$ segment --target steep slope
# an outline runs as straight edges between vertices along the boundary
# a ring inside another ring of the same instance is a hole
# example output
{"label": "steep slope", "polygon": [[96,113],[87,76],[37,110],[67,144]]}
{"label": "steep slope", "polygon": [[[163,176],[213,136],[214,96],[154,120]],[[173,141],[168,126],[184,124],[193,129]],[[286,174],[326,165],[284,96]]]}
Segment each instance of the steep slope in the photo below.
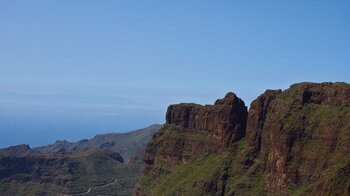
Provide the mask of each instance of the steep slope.
{"label": "steep slope", "polygon": [[[346,195],[350,193],[350,85],[345,83],[301,83],[293,85],[288,90],[268,90],[251,103],[247,119],[244,110],[231,108],[244,108],[244,104],[241,100],[237,102],[242,104],[231,104],[227,107],[216,106],[220,103],[225,102],[226,98],[218,102],[213,106],[201,106],[194,104],[182,104],[169,106],[167,114],[167,123],[153,138],[146,149],[144,157],[145,167],[144,176],[139,182],[135,190],[136,195],[287,195]],[[233,100],[239,100],[235,95]]]}
{"label": "steep slope", "polygon": [[54,144],[36,148],[32,149],[37,153],[43,153],[41,154],[54,153],[62,151],[68,153],[74,153],[96,148],[110,150],[120,153],[125,161],[126,162],[133,161],[133,162],[141,160],[142,153],[154,134],[161,128],[161,125],[154,124],[148,127],[141,129],[129,132],[123,133],[111,133],[98,135],[91,139],[86,139],[76,142],[58,141]]}
{"label": "steep slope", "polygon": [[154,137],[146,148],[144,156],[145,168],[144,172],[145,176],[141,179],[139,184],[136,189],[136,195],[161,195],[163,190],[168,190],[165,193],[170,195],[175,194],[202,194],[206,192],[220,193],[224,187],[225,176],[227,172],[223,168],[225,164],[225,158],[236,148],[235,143],[245,136],[245,130],[247,114],[247,109],[242,100],[232,93],[228,93],[225,98],[217,100],[214,105],[181,104],[169,106],[166,117],[167,123]]}
{"label": "steep slope", "polygon": [[[345,158],[350,155],[350,88],[348,84],[342,83],[303,83],[292,85],[288,90],[282,91],[270,91],[265,93],[252,103],[249,113],[247,129],[248,141],[252,156],[257,158],[264,163],[263,173],[267,189],[274,192],[288,187],[295,188],[311,183],[319,179],[327,168],[337,165]],[[342,189],[349,188],[349,179]]]}

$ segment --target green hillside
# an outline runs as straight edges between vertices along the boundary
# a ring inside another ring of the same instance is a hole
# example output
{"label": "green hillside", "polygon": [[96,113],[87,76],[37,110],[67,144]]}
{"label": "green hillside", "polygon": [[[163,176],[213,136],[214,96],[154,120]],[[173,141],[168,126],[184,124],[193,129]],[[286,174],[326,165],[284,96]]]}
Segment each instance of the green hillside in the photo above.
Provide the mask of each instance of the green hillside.
{"label": "green hillside", "polygon": [[12,196],[13,195],[96,195],[100,194],[117,195],[131,195],[135,184],[142,172],[142,167],[141,158],[145,147],[149,141],[159,129],[161,125],[151,125],[149,127],[126,133],[111,133],[98,135],[89,140],[85,139],[78,142],[72,143],[64,141],[59,141],[52,145],[32,149],[27,145],[21,145],[0,149],[0,195]]}
{"label": "green hillside", "polygon": [[20,157],[4,158],[0,159],[0,195],[51,195],[74,194],[86,192],[89,188],[103,185],[112,182],[117,179],[122,179],[129,178],[131,180],[113,184],[107,188],[115,188],[112,192],[103,189],[99,192],[118,195],[130,195],[135,181],[140,174],[140,165],[129,165],[123,164],[123,161],[119,154],[108,150],[92,149],[72,155],[33,155],[29,157]]}
{"label": "green hillside", "polygon": [[58,141],[54,144],[36,148],[32,150],[36,152],[45,154],[48,153],[53,153],[61,151],[69,152],[74,153],[96,148],[112,150],[121,154],[125,162],[133,161],[137,160],[141,160],[141,156],[144,149],[154,134],[160,129],[161,125],[154,124],[148,127],[141,129],[129,132],[123,133],[110,133],[98,135],[91,139],[86,139],[76,142]]}

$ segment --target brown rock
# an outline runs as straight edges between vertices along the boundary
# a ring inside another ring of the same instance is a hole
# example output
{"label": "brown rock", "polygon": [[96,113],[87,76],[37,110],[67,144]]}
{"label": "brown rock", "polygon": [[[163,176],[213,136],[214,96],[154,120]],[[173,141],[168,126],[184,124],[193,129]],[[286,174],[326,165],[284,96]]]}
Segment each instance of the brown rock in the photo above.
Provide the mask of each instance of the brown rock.
{"label": "brown rock", "polygon": [[238,140],[245,136],[245,130],[247,114],[247,109],[242,100],[233,93],[229,93],[222,99],[218,99],[214,105],[183,104],[169,105],[166,115],[166,120],[167,124],[156,134],[146,148],[144,155],[144,159],[145,167],[144,174],[155,173],[162,174],[169,173],[166,168],[159,166],[158,162],[164,162],[172,164],[185,164],[190,161],[208,154],[218,153],[222,151]]}
{"label": "brown rock", "polygon": [[249,127],[247,135],[248,144],[252,153],[249,155],[252,155],[254,159],[259,152],[260,152],[261,144],[261,132],[265,122],[267,113],[271,102],[280,94],[283,92],[280,90],[268,90],[263,94],[261,95],[255,100],[251,103],[250,109],[248,114],[247,127]]}
{"label": "brown rock", "polygon": [[185,104],[169,105],[166,115],[166,120],[167,124],[174,125],[181,129],[206,132],[219,140],[223,142],[227,145],[231,144],[245,136],[245,130],[247,114],[247,108],[242,100],[235,95],[233,92],[226,94],[225,98],[217,100],[214,105],[206,105],[204,106],[196,104]]}
{"label": "brown rock", "polygon": [[[345,83],[301,83],[293,85],[288,90],[268,90],[251,103],[248,116],[243,102],[234,93],[229,93],[222,99],[217,100],[214,105],[180,104],[169,106],[166,116],[166,125],[156,134],[148,145],[144,154],[145,169],[144,173],[150,182],[147,186],[138,185],[136,194],[147,195],[152,188],[156,187],[161,190],[171,187],[171,191],[163,193],[170,195],[189,195],[194,190],[201,190],[198,194],[223,195],[288,195],[297,191],[302,195],[345,195],[350,193],[350,85]],[[172,175],[178,166],[185,168],[188,162],[191,168],[197,163],[201,163],[204,158],[219,157],[224,155],[225,159],[218,167],[202,170],[212,175],[203,179],[199,178],[188,170],[190,174],[178,172],[182,179],[193,183],[193,190],[178,185],[174,188],[160,183],[164,179],[171,182],[181,178],[176,175]],[[246,140],[241,139],[246,136]]]}
{"label": "brown rock", "polygon": [[264,165],[264,176],[267,187],[270,191],[276,191],[290,185],[297,185],[306,184],[320,177],[321,173],[327,168],[346,156],[350,154],[350,85],[342,83],[302,83],[293,85],[288,89],[284,91],[267,91],[252,102],[249,112],[247,127],[247,137],[250,148],[251,156],[262,160]]}

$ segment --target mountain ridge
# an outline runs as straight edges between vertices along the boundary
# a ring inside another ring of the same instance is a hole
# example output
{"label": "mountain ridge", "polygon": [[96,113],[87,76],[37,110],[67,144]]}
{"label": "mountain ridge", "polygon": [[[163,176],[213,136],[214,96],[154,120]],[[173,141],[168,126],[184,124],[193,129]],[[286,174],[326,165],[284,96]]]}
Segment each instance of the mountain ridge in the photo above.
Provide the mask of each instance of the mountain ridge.
{"label": "mountain ridge", "polygon": [[[123,133],[111,133],[99,134],[90,139],[83,139],[76,142],[69,142],[65,140],[59,141],[61,140],[56,141],[54,144],[38,147],[33,148],[33,151],[37,153],[55,153],[63,150],[68,153],[74,153],[94,148],[98,148],[111,150],[120,153],[126,162],[130,161],[139,160],[141,153],[152,136],[156,132],[160,129],[161,125],[157,124],[153,124],[145,128]],[[133,155],[138,152],[137,156]],[[133,152],[129,151],[133,150]]]}
{"label": "mountain ridge", "polygon": [[[115,134],[113,133],[103,134],[95,137],[90,140],[84,139],[75,143],[71,143],[66,141],[59,141],[52,145],[36,148],[30,148],[30,146],[24,144],[0,149],[0,195],[73,195],[83,193],[87,195],[106,194],[114,193],[118,195],[130,195],[138,177],[141,175],[142,167],[140,163],[141,156],[145,145],[158,130],[160,126],[155,124],[145,128],[126,133]],[[119,145],[125,148],[134,145],[134,151],[117,151],[121,148],[113,148],[120,141]],[[111,141],[114,141],[113,145],[100,145]],[[123,154],[129,155],[125,161]],[[99,138],[98,142],[94,141],[94,138]],[[71,150],[76,147],[76,150]]]}
{"label": "mountain ridge", "polygon": [[[231,129],[219,129],[230,125],[224,120],[234,116],[244,117],[246,113],[236,109],[234,113],[227,112],[227,108],[208,106],[206,112],[198,112],[202,106],[195,104],[181,104],[169,106],[167,113],[167,124],[155,135],[146,148],[144,156],[144,176],[139,181],[135,188],[135,195],[273,195],[327,195],[334,194],[343,195],[350,194],[350,84],[338,82],[314,83],[306,82],[291,85],[287,90],[268,90],[252,102],[249,109],[244,132],[245,137],[239,137],[235,140],[230,139],[235,132]],[[218,137],[216,130],[225,130],[222,135]],[[230,108],[241,107],[228,102]],[[205,129],[215,124],[220,125],[213,129]]]}

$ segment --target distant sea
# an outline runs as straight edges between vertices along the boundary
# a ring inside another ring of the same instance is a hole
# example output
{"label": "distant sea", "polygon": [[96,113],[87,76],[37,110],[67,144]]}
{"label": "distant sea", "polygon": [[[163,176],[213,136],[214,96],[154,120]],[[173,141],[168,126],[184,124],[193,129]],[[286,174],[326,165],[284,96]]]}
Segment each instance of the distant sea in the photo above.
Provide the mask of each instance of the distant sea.
{"label": "distant sea", "polygon": [[163,114],[151,114],[142,112],[138,113],[128,114],[122,111],[119,113],[108,114],[102,115],[97,113],[95,114],[81,112],[77,111],[71,112],[59,112],[37,111],[31,110],[27,111],[23,110],[0,110],[0,148],[20,144],[28,144],[33,147],[54,143],[57,140],[61,140],[76,141],[87,138],[90,138],[97,134],[112,132],[125,132],[142,128],[154,123],[163,123]]}

